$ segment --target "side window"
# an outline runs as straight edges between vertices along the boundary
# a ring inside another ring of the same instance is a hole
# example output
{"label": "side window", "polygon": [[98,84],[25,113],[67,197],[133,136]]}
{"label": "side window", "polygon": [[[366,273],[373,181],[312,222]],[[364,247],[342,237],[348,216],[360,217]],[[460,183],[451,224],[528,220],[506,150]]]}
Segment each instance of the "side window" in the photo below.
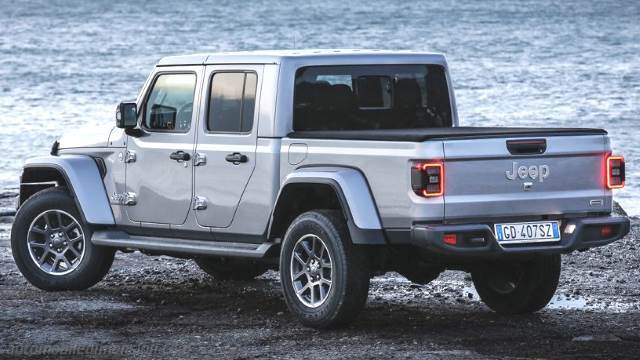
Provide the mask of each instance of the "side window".
{"label": "side window", "polygon": [[244,133],[252,131],[257,83],[257,77],[256,73],[232,72],[214,73],[210,87],[210,95],[207,124],[207,130],[214,132],[229,132]]}
{"label": "side window", "polygon": [[195,74],[165,74],[158,76],[155,82],[145,105],[144,114],[143,126],[150,130],[154,130],[184,132],[188,131],[191,125],[196,79]]}

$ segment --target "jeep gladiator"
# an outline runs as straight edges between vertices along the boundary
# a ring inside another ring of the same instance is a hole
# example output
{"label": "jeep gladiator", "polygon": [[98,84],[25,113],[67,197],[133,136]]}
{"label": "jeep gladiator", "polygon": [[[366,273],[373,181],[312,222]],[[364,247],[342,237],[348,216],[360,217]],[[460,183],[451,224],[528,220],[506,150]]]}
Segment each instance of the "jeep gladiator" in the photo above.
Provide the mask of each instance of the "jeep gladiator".
{"label": "jeep gladiator", "polygon": [[629,219],[612,215],[612,190],[625,185],[624,158],[612,155],[607,132],[599,129],[561,128],[461,127],[445,56],[430,53],[351,50],[303,50],[224,53],[166,57],[158,62],[135,100],[118,104],[115,127],[68,132],[53,144],[50,156],[27,159],[21,177],[19,207],[11,233],[12,254],[22,274],[36,287],[47,290],[86,289],[101,280],[109,270],[116,250],[192,258],[203,271],[220,280],[249,280],[271,269],[279,270],[287,307],[305,325],[318,328],[334,327],[353,320],[366,303],[370,277],[394,270],[415,283],[428,283],[446,269],[468,271],[483,302],[497,313],[528,313],[542,309],[552,298],[560,277],[561,255],[611,243],[629,233]]}

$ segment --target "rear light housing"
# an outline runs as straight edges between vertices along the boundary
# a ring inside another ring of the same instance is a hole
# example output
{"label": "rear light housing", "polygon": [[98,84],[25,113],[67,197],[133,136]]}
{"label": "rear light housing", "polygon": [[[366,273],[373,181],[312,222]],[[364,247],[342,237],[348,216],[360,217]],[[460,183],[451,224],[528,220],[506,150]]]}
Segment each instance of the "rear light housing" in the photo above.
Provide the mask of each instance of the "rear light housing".
{"label": "rear light housing", "polygon": [[605,175],[606,177],[605,181],[607,189],[616,189],[623,188],[625,184],[625,164],[624,157],[620,156],[610,155],[606,157],[606,171]]}
{"label": "rear light housing", "polygon": [[602,238],[606,238],[610,237],[613,233],[613,227],[608,225],[607,225],[600,227],[600,234]]}
{"label": "rear light housing", "polygon": [[425,197],[436,197],[444,195],[444,164],[440,161],[431,161],[429,162],[418,162],[412,166],[411,175],[411,183],[413,191],[418,195]]}
{"label": "rear light housing", "polygon": [[455,234],[444,234],[443,237],[443,242],[446,244],[454,246],[457,245],[457,235]]}

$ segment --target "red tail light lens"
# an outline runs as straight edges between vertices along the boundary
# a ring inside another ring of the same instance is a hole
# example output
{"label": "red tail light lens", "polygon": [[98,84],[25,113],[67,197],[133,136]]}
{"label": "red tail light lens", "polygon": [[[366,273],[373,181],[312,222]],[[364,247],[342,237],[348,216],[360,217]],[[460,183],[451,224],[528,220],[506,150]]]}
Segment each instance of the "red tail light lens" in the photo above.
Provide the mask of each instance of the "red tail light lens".
{"label": "red tail light lens", "polygon": [[608,156],[606,159],[606,185],[608,189],[614,189],[623,188],[625,183],[625,164],[624,157],[620,156]]}
{"label": "red tail light lens", "polygon": [[414,165],[412,168],[411,178],[413,191],[417,194],[424,197],[433,197],[442,196],[444,193],[444,167],[442,162],[421,162]]}
{"label": "red tail light lens", "polygon": [[600,228],[600,233],[601,237],[606,238],[611,236],[613,232],[613,228],[610,226],[604,226]]}
{"label": "red tail light lens", "polygon": [[445,234],[443,237],[443,242],[449,245],[451,245],[455,246],[457,243],[457,235],[455,234]]}

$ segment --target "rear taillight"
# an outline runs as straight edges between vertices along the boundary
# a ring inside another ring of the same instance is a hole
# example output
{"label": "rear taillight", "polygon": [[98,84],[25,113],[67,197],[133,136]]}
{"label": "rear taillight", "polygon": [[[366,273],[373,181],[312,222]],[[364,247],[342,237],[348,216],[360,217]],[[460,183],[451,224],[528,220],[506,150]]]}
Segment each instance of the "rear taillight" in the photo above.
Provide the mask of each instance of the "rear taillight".
{"label": "rear taillight", "polygon": [[606,238],[611,236],[613,234],[613,230],[612,226],[605,225],[600,228],[600,234],[602,238]]}
{"label": "rear taillight", "polygon": [[606,185],[608,189],[616,189],[624,187],[625,179],[625,164],[624,157],[620,156],[613,156],[611,155],[606,157]]}
{"label": "rear taillight", "polygon": [[446,244],[455,246],[456,244],[457,246],[457,235],[455,234],[444,234],[443,237],[443,242]]}
{"label": "rear taillight", "polygon": [[436,162],[421,162],[417,163],[412,167],[411,174],[412,189],[417,194],[424,197],[433,197],[442,196],[444,192],[444,167],[442,162]]}

